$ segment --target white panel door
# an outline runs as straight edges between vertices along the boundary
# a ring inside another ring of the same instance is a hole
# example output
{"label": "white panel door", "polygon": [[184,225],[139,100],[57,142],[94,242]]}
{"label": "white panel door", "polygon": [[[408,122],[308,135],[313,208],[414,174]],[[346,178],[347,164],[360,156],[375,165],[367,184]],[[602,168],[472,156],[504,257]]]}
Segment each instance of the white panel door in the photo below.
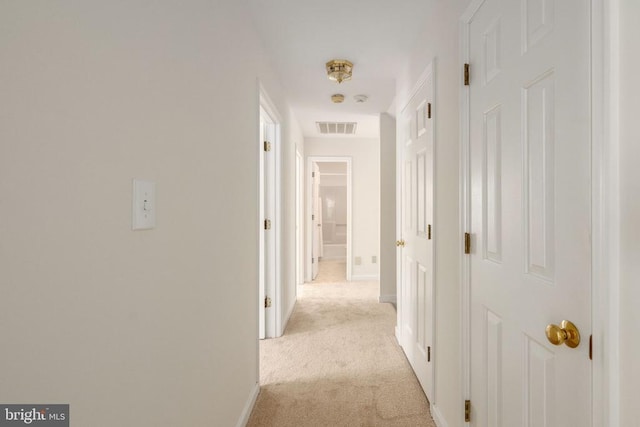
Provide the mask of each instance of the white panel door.
{"label": "white panel door", "polygon": [[399,316],[401,323],[401,339],[403,348],[428,398],[433,402],[433,327],[434,311],[433,288],[433,184],[434,150],[431,111],[433,81],[431,73],[427,79],[402,112],[401,123],[402,165],[401,169],[402,191],[402,244],[398,247],[401,252],[402,286],[401,299],[399,306]]}
{"label": "white panel door", "polygon": [[[591,281],[590,276],[590,27],[589,2],[582,0],[485,0],[469,25],[470,61],[470,139],[471,253],[470,257],[471,321],[471,425],[481,427],[581,427],[591,425],[591,366],[589,355]],[[583,339],[577,348],[550,344],[544,332],[548,324],[560,324],[565,319],[577,324]]]}
{"label": "white panel door", "polygon": [[318,164],[314,162],[312,165],[312,280],[315,280],[318,274],[319,266],[319,262],[322,247],[321,242],[322,231],[321,228],[321,203],[319,195],[320,181],[320,173]]}

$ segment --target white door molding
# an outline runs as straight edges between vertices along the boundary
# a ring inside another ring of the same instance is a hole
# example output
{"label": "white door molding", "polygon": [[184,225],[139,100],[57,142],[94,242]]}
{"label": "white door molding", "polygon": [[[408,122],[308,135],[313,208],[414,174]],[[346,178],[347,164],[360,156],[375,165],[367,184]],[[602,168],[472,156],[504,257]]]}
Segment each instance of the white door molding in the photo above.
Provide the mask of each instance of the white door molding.
{"label": "white door molding", "polygon": [[310,174],[313,169],[313,162],[344,162],[347,166],[347,232],[346,281],[352,281],[352,158],[348,156],[308,156],[305,170],[307,174],[305,181],[306,183],[306,213],[304,223],[306,226],[306,235],[305,278],[307,282],[312,282],[312,246],[313,242],[311,214],[312,210],[312,187],[311,189],[312,182]]}
{"label": "white door molding", "polygon": [[295,199],[296,203],[296,285],[302,285],[304,282],[304,214],[304,182],[305,170],[302,156],[296,147],[296,195]]}
{"label": "white door molding", "polygon": [[[461,378],[462,382],[461,387],[462,395],[460,399],[461,404],[470,398],[471,392],[470,369],[471,360],[470,353],[471,349],[470,332],[471,327],[470,322],[471,305],[470,298],[470,259],[464,255],[464,236],[466,231],[471,229],[470,209],[471,205],[470,192],[471,187],[470,176],[470,137],[469,133],[470,121],[470,106],[469,87],[464,85],[464,77],[461,71],[460,76],[460,160],[460,189],[459,193],[460,213],[460,227],[458,239],[458,252],[460,256],[460,266],[461,306],[460,310],[461,322]],[[460,62],[459,69],[463,70],[464,64],[468,63],[470,55],[469,26],[471,20],[485,0],[473,0],[460,19]],[[461,413],[454,424],[461,426],[465,425],[465,415]]]}
{"label": "white door molding", "polygon": [[618,115],[619,77],[619,41],[618,36],[619,0],[591,0],[592,20],[592,182],[592,262],[593,364],[593,427],[620,426],[620,420],[619,323],[619,250],[620,244],[619,179],[618,172],[619,154]]}
{"label": "white door molding", "polygon": [[[258,81],[259,93],[259,104],[269,122],[273,123],[273,141],[271,141],[271,151],[274,159],[273,166],[272,189],[273,217],[271,221],[271,231],[274,237],[273,256],[269,259],[274,272],[273,282],[266,290],[266,295],[271,297],[272,305],[266,316],[265,338],[271,338],[281,336],[283,332],[283,323],[284,317],[282,300],[281,277],[281,265],[282,261],[281,250],[282,227],[281,216],[281,188],[281,158],[282,154],[281,143],[281,129],[282,117],[262,84]],[[259,150],[263,156],[263,141],[259,141]],[[261,226],[265,218],[258,218]],[[264,254],[260,252],[261,260]],[[261,251],[264,250],[261,244]],[[259,304],[264,303],[259,300]]]}

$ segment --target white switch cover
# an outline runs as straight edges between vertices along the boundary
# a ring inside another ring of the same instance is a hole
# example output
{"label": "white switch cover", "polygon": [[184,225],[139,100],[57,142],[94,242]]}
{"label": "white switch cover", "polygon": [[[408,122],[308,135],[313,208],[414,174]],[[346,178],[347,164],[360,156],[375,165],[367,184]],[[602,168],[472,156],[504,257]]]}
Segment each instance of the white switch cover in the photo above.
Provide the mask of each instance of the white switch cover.
{"label": "white switch cover", "polygon": [[137,180],[133,179],[133,206],[132,229],[135,230],[150,229],[155,228],[156,224],[155,183],[153,182]]}

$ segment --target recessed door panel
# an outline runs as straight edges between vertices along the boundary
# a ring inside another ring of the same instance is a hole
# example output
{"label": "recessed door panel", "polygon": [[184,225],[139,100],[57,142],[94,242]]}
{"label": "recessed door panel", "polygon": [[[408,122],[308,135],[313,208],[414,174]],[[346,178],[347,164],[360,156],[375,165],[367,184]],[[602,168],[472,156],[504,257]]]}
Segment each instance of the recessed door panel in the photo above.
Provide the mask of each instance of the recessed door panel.
{"label": "recessed door panel", "polygon": [[417,232],[418,236],[426,237],[427,232],[427,199],[426,188],[427,184],[426,173],[427,162],[426,155],[426,150],[421,150],[416,156],[416,186],[417,192],[416,196],[417,214]]}
{"label": "recessed door panel", "polygon": [[555,130],[554,117],[555,96],[553,72],[549,71],[523,88],[523,100],[524,174],[524,197],[526,265],[526,271],[552,281],[554,274],[555,202],[554,191],[555,185],[554,148]]}
{"label": "recessed door panel", "polygon": [[501,138],[502,134],[501,119],[501,105],[492,108],[484,114],[484,160],[483,183],[483,250],[485,258],[499,263],[502,258],[502,172],[501,165],[502,161]]}
{"label": "recessed door panel", "polygon": [[525,336],[525,347],[524,354],[525,358],[523,364],[525,368],[524,387],[524,391],[525,397],[524,401],[525,427],[552,427],[557,425],[554,415],[555,383],[556,370],[554,354],[543,345],[538,343],[529,336]]}
{"label": "recessed door panel", "polygon": [[487,402],[487,426],[502,427],[502,396],[503,390],[502,385],[503,381],[502,374],[502,369],[503,339],[502,332],[503,326],[501,317],[487,309],[486,318],[486,361],[487,383],[487,392],[486,396]]}

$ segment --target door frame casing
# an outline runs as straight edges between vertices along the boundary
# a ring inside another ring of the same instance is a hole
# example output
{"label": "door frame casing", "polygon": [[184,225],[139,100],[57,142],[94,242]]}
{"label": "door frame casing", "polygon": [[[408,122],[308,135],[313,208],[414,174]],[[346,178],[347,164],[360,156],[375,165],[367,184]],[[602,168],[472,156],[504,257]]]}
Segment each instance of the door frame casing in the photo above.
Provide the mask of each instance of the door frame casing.
{"label": "door frame casing", "polygon": [[592,117],[592,308],[593,358],[593,385],[592,389],[593,427],[620,426],[619,402],[620,396],[619,345],[620,341],[619,308],[619,250],[620,246],[619,177],[618,173],[619,155],[618,113],[619,79],[619,40],[618,36],[619,0],[591,0]]}
{"label": "door frame casing", "polygon": [[[619,179],[616,174],[618,154],[617,111],[617,96],[619,92],[617,52],[618,41],[615,31],[618,14],[618,0],[590,0],[591,18],[591,172],[592,263],[591,302],[593,345],[592,381],[592,427],[619,426],[619,364],[618,360],[619,326],[617,318],[619,303],[618,261],[619,257],[619,208],[618,199]],[[460,73],[460,183],[459,198],[460,208],[459,251],[460,255],[461,319],[461,403],[470,398],[471,380],[470,365],[471,361],[470,322],[471,305],[470,272],[470,258],[464,255],[464,233],[469,231],[471,226],[470,173],[470,98],[469,87],[464,85],[463,73]],[[469,26],[474,16],[486,0],[472,0],[460,19],[460,59],[459,70],[470,61]],[[465,425],[462,410],[456,424]]]}
{"label": "door frame casing", "polygon": [[306,271],[305,278],[307,282],[312,282],[312,256],[313,234],[311,217],[312,211],[312,181],[309,174],[313,169],[313,163],[320,162],[344,162],[347,166],[347,233],[346,275],[346,281],[352,281],[352,157],[348,156],[308,156],[305,170],[307,171],[306,178],[306,214],[304,223],[306,224],[306,254],[305,259]]}
{"label": "door frame casing", "polygon": [[[271,295],[272,302],[271,311],[267,311],[265,326],[265,338],[274,338],[282,335],[283,316],[282,312],[281,265],[281,195],[281,143],[282,139],[281,132],[282,117],[262,84],[258,80],[259,94],[259,115],[262,108],[274,124],[275,141],[271,141],[271,148],[274,158],[274,186],[272,190],[274,207],[274,216],[271,220],[271,230],[274,235],[274,252],[272,260],[275,277],[274,282],[269,289],[264,289],[267,296]],[[263,142],[259,139],[260,131],[258,128],[258,137],[261,159],[264,159]],[[259,260],[264,258],[263,245],[259,245]],[[265,218],[259,218],[260,232],[263,233],[262,224]],[[261,175],[260,180],[265,179]],[[258,304],[263,303],[258,300]]]}
{"label": "door frame casing", "polygon": [[304,260],[304,193],[304,182],[305,170],[303,158],[298,149],[296,147],[296,174],[295,178],[296,182],[296,194],[295,198],[296,208],[296,271],[295,275],[296,279],[296,286],[304,284],[304,269],[305,265]]}

